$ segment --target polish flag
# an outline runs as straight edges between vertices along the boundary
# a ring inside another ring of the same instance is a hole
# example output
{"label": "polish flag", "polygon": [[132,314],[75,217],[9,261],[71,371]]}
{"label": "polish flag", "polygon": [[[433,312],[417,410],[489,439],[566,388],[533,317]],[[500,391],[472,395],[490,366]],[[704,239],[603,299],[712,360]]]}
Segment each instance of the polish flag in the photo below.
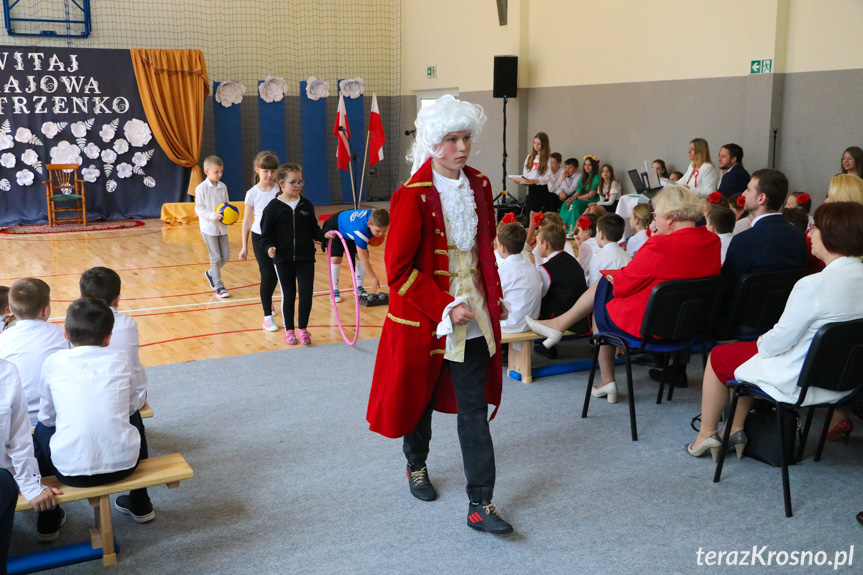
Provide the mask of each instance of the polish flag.
{"label": "polish flag", "polygon": [[384,154],[383,147],[386,140],[377,101],[376,93],[373,98],[369,122],[369,168],[384,159]]}
{"label": "polish flag", "polygon": [[350,158],[348,140],[350,137],[350,132],[343,95],[340,94],[338,108],[333,133],[339,138],[338,142],[337,157],[337,169],[348,170]]}

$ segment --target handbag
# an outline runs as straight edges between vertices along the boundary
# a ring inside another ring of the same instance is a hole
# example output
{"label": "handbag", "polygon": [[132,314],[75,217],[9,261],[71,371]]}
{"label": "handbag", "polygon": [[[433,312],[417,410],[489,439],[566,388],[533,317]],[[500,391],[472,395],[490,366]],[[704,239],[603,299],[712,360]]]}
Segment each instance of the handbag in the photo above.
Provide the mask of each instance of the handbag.
{"label": "handbag", "polygon": [[[744,430],[748,439],[744,451],[744,455],[776,467],[781,467],[780,440],[779,431],[777,423],[778,415],[775,405],[769,401],[757,400],[753,403],[744,425]],[[796,452],[797,442],[802,439],[801,423],[798,411],[793,409],[783,409],[783,419],[782,434],[785,440],[785,459],[789,465],[797,463]]]}

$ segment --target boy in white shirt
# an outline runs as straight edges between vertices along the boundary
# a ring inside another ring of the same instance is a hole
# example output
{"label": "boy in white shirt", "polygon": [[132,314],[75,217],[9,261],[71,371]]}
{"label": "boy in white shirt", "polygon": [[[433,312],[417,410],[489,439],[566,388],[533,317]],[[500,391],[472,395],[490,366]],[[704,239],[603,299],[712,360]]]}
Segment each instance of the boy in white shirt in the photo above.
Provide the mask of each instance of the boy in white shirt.
{"label": "boy in white shirt", "polygon": [[731,209],[716,205],[711,207],[707,215],[707,230],[717,234],[721,243],[721,263],[724,264],[728,247],[733,236],[733,231],[736,224],[736,215]]}
{"label": "boy in white shirt", "polygon": [[542,283],[538,270],[533,264],[521,256],[527,235],[524,226],[514,222],[499,226],[497,253],[503,258],[498,268],[503,298],[511,307],[508,317],[500,322],[502,333],[518,333],[528,330],[524,316],[537,317],[540,310]]}
{"label": "boy in white shirt", "polygon": [[562,202],[566,201],[576,190],[580,181],[581,176],[578,171],[579,165],[579,161],[575,158],[570,158],[565,161],[560,185],[557,191],[559,197]]}
{"label": "boy in white shirt", "polygon": [[622,239],[625,228],[625,222],[622,217],[616,214],[605,214],[597,220],[597,229],[596,240],[599,250],[592,255],[590,263],[588,286],[592,285],[600,279],[602,270],[615,270],[626,266],[632,259],[630,255],[620,247],[618,242]]}
{"label": "boy in white shirt", "polygon": [[63,335],[63,326],[47,323],[51,313],[50,298],[50,288],[46,282],[36,278],[21,278],[11,286],[9,294],[10,307],[17,320],[15,325],[0,333],[0,358],[14,364],[18,371],[27,402],[31,426],[35,426],[38,421],[39,399],[39,382],[44,361],[57,350],[68,349],[70,345]]}
{"label": "boy in white shirt", "polygon": [[56,507],[57,503],[55,496],[61,494],[60,489],[44,487],[41,483],[41,477],[36,459],[34,458],[30,424],[27,414],[27,405],[15,366],[9,362],[0,360],[0,572],[7,573],[5,570],[19,490],[37,512],[47,511]]}
{"label": "boy in white shirt", "polygon": [[[72,349],[59,351],[46,360],[41,377],[39,422],[33,436],[35,454],[43,474],[54,474],[61,483],[75,487],[90,487],[118,481],[131,475],[140,460],[148,457],[146,437],[137,406],[142,393],[134,377],[131,363],[125,353],[108,349],[115,317],[109,306],[97,298],[79,298],[68,307],[65,325],[65,334],[72,345]],[[116,498],[115,508],[140,523],[151,521],[155,516],[146,488]],[[54,511],[40,513],[40,520],[51,521],[58,532],[65,515],[59,507]]]}
{"label": "boy in white shirt", "polygon": [[222,215],[218,210],[218,206],[229,201],[228,193],[225,184],[220,182],[223,172],[223,162],[218,156],[207,156],[204,161],[204,171],[207,177],[202,183],[197,186],[195,193],[195,211],[198,216],[200,229],[210,257],[210,269],[204,273],[210,286],[216,293],[217,297],[226,298],[230,296],[225,288],[221,276],[220,270],[230,259],[230,250],[227,225],[222,223]]}
{"label": "boy in white shirt", "polygon": [[140,410],[146,401],[147,376],[140,359],[139,351],[140,347],[138,325],[135,319],[128,315],[117,310],[120,300],[121,278],[114,270],[104,267],[94,267],[84,272],[79,281],[80,297],[90,297],[98,299],[108,304],[113,313],[114,321],[111,340],[108,346],[111,350],[125,352],[130,361],[136,382],[133,387],[139,391],[136,410]]}
{"label": "boy in white shirt", "polygon": [[563,182],[564,172],[561,168],[562,156],[560,153],[555,152],[550,154],[549,162],[551,169],[551,178],[548,183],[548,189],[550,193],[559,194]]}

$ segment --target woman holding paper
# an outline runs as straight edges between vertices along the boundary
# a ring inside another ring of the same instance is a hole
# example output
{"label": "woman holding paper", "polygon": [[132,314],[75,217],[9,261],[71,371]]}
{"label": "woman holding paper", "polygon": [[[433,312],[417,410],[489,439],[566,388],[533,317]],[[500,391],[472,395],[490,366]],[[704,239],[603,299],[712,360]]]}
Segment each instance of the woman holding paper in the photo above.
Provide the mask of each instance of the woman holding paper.
{"label": "woman holding paper", "polygon": [[699,198],[706,199],[709,194],[717,190],[719,179],[719,173],[711,163],[708,143],[703,138],[696,138],[689,143],[689,153],[690,164],[687,171],[678,183],[688,186]]}
{"label": "woman holding paper", "polygon": [[522,178],[511,178],[517,183],[529,186],[527,195],[525,199],[525,211],[529,213],[530,226],[528,230],[528,242],[532,241],[535,229],[534,218],[537,213],[543,213],[547,211],[557,211],[560,205],[560,201],[557,195],[549,191],[548,184],[552,177],[552,172],[550,162],[550,147],[548,135],[543,132],[538,132],[534,139],[531,153],[527,156],[523,168]]}

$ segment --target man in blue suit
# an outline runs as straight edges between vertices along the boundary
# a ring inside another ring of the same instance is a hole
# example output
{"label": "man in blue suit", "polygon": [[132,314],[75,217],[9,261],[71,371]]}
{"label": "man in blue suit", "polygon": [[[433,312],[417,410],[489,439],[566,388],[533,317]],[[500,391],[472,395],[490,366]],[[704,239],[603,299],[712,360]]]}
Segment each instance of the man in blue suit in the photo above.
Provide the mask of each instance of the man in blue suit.
{"label": "man in blue suit", "polygon": [[723,146],[720,150],[718,160],[718,166],[724,172],[717,190],[725,197],[729,197],[735,194],[744,192],[750,180],[750,175],[743,166],[742,162],[743,156],[743,150],[739,145],[732,143]]}

